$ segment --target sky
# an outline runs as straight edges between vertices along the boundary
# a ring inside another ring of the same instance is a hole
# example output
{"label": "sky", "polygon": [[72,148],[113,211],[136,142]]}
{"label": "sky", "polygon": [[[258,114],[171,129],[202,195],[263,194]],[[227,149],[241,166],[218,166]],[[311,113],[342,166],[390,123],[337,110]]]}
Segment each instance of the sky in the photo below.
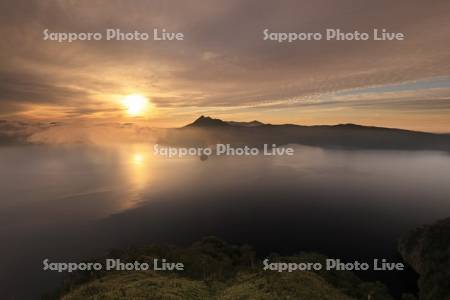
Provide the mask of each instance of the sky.
{"label": "sky", "polygon": [[[292,1],[120,1],[116,0],[52,1],[7,1],[0,1],[0,119],[91,124],[102,122],[136,122],[155,127],[174,127],[183,125],[204,114],[227,120],[248,121],[256,119],[267,123],[326,124],[352,123],[437,132],[450,132],[450,4],[449,0],[417,1],[296,0]],[[374,27],[402,33],[407,37],[402,41],[302,41],[290,43],[263,40],[263,29],[273,32],[322,32],[328,28],[339,28],[343,31],[373,32]],[[69,44],[42,40],[45,28],[52,32],[104,32],[108,28],[117,28],[124,32],[152,32],[154,28],[184,33],[184,41],[75,41]],[[132,116],[123,101],[130,95],[139,95],[151,102],[144,114]]]}

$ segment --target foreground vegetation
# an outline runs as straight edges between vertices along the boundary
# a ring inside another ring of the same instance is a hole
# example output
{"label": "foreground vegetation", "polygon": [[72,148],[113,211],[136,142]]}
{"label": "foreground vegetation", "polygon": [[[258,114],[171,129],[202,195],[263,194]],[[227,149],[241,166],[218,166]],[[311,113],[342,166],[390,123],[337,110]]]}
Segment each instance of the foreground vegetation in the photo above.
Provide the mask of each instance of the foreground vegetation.
{"label": "foreground vegetation", "polygon": [[[350,272],[336,271],[317,271],[313,272],[299,271],[290,273],[286,272],[263,271],[261,262],[256,259],[255,254],[250,247],[230,245],[214,237],[208,237],[185,248],[155,245],[121,251],[112,251],[107,258],[118,258],[122,261],[130,261],[150,262],[155,258],[165,258],[169,261],[183,262],[186,270],[175,272],[146,271],[114,272],[79,272],[68,277],[62,290],[50,298],[69,300],[88,299],[165,299],[169,300],[194,299],[219,299],[223,300],[242,299],[266,299],[353,300],[393,300],[382,283],[364,282]],[[288,257],[271,256],[271,261],[299,262],[324,262],[327,257],[312,253],[302,253]]]}
{"label": "foreground vegetation", "polygon": [[450,300],[450,217],[431,225],[424,226],[413,231],[409,234],[401,239],[399,245],[399,250],[405,260],[414,268],[416,272],[420,274],[419,285],[419,298],[422,300]]}

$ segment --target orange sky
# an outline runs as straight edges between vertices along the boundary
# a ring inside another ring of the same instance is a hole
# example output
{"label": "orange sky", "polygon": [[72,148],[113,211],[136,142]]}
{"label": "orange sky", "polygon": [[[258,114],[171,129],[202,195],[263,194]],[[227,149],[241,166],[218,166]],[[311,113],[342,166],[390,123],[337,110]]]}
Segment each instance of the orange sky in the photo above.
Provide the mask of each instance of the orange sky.
{"label": "orange sky", "polygon": [[[240,121],[257,119],[269,123],[326,124],[353,123],[438,132],[450,132],[450,24],[448,16],[450,2],[441,0],[431,2],[415,1],[404,2],[383,0],[363,3],[346,0],[338,2],[329,0],[307,1],[233,1],[208,2],[158,1],[88,1],[84,2],[54,1],[31,2],[27,1],[1,2],[0,8],[4,15],[0,20],[2,41],[0,56],[0,118],[68,122],[142,122],[150,126],[171,127],[183,125],[202,115]],[[306,41],[288,44],[262,40],[265,27],[275,32],[322,32],[329,27],[370,32],[374,28],[386,28],[390,31],[405,33],[406,41]],[[154,28],[184,33],[184,41],[75,41],[69,44],[43,40],[43,29],[52,32],[104,32],[108,28],[119,28],[123,31],[152,32]],[[124,102],[128,95],[140,95],[150,102],[142,112],[129,114],[130,108]]]}

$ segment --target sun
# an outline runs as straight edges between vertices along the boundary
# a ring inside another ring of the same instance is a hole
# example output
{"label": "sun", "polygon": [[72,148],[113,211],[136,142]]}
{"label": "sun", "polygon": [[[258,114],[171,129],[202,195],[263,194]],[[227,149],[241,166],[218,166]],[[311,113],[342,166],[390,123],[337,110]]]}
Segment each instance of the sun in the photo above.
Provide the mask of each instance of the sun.
{"label": "sun", "polygon": [[122,102],[126,109],[127,109],[127,113],[131,116],[139,116],[143,115],[149,110],[150,106],[150,104],[148,98],[140,94],[132,94],[125,97]]}

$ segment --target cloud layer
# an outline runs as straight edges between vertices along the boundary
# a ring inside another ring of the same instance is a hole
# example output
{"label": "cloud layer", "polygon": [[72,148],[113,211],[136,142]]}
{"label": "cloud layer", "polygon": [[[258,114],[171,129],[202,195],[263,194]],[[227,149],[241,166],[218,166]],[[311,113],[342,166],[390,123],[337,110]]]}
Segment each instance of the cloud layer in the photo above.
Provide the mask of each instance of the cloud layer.
{"label": "cloud layer", "polygon": [[[121,118],[123,114],[117,100],[128,93],[140,92],[149,96],[157,108],[152,120],[164,124],[180,124],[201,111],[240,118],[273,116],[271,121],[296,120],[305,113],[304,106],[320,120],[339,121],[339,115],[328,112],[345,110],[345,118],[363,118],[375,110],[387,112],[394,108],[399,114],[410,114],[410,121],[402,125],[409,128],[417,116],[438,118],[449,117],[449,86],[429,92],[427,86],[411,87],[409,93],[369,91],[346,97],[341,95],[344,91],[409,82],[441,80],[450,77],[450,22],[448,16],[450,4],[447,0],[427,1],[334,1],[328,0],[306,1],[107,1],[3,1],[0,5],[0,33],[2,37],[0,73],[0,115],[4,117],[63,119]],[[174,42],[139,41],[77,41],[69,44],[42,40],[44,28],[56,32],[103,32],[108,28],[119,28],[123,31],[152,31],[154,27],[184,32],[185,40]],[[345,31],[371,32],[375,27],[406,34],[406,41],[312,41],[287,44],[262,40],[265,27],[274,32],[322,32],[327,28],[339,28]],[[296,118],[289,115],[293,109],[299,112]],[[450,121],[440,130],[450,129]]]}

